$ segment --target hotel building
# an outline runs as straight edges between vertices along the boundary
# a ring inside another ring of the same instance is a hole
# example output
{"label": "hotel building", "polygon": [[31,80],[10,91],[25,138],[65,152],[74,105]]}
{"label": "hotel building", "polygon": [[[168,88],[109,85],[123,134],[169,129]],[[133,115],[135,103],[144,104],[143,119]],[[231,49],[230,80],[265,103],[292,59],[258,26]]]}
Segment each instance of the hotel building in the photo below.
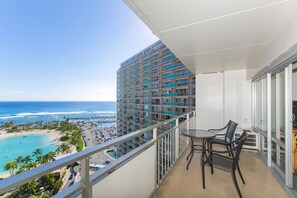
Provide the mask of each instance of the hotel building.
{"label": "hotel building", "polygon": [[[122,63],[120,68],[117,73],[117,121],[118,137],[135,131],[182,114],[195,110],[195,77],[175,56],[161,41],[158,41],[138,53]],[[143,139],[138,138],[133,141],[118,146],[118,153],[123,154],[137,147],[147,140],[152,139],[152,131],[144,135]]]}

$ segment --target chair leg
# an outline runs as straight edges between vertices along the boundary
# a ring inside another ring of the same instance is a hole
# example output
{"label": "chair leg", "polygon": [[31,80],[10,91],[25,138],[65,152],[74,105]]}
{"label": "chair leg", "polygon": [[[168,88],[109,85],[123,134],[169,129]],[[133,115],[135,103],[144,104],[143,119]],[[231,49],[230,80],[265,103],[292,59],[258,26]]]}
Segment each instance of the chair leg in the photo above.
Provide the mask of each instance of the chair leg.
{"label": "chair leg", "polygon": [[188,162],[187,167],[187,171],[192,160],[194,153],[194,143],[192,137],[191,139],[191,151],[187,158],[187,161],[189,156],[190,156],[190,160]]}
{"label": "chair leg", "polygon": [[204,164],[203,159],[201,156],[201,167],[202,175],[203,189],[205,189],[205,171],[204,167],[205,163]]}
{"label": "chair leg", "polygon": [[[210,156],[210,160],[211,174],[215,173],[214,172],[214,170],[212,160],[213,162],[212,157],[212,152],[209,152]],[[212,144],[211,143],[207,143],[209,144],[209,150],[212,150]]]}
{"label": "chair leg", "polygon": [[194,151],[194,143],[192,138],[190,138],[191,142],[191,150],[186,159],[187,159],[187,162],[190,155],[191,156]]}
{"label": "chair leg", "polygon": [[232,172],[232,176],[233,182],[235,186],[240,198],[242,198],[242,196],[238,185],[235,173],[235,169],[233,169]]}
{"label": "chair leg", "polygon": [[240,176],[243,183],[244,185],[245,183],[245,181],[242,175],[241,171],[239,167],[239,164],[237,162],[237,168]]}
{"label": "chair leg", "polygon": [[195,152],[192,152],[190,158],[190,159],[187,165],[187,171],[192,160],[194,153]]}
{"label": "chair leg", "polygon": [[[229,151],[229,148],[227,144],[226,147],[227,151]],[[229,153],[228,153],[230,157],[231,155],[230,151]],[[230,148],[230,150],[231,150],[231,149]]]}
{"label": "chair leg", "polygon": [[191,150],[186,159],[187,159],[187,162],[189,157],[192,153],[192,148]]}

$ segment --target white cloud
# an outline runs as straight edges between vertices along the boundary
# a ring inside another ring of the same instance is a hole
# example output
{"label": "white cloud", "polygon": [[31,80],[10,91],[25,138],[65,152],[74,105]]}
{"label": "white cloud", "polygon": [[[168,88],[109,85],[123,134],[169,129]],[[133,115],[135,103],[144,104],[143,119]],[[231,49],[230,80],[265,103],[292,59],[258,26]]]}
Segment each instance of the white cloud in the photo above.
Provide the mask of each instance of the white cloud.
{"label": "white cloud", "polygon": [[4,88],[0,88],[0,100],[3,101],[19,101],[36,100],[43,100],[44,98],[43,96],[37,93],[27,91],[23,90],[9,90]]}

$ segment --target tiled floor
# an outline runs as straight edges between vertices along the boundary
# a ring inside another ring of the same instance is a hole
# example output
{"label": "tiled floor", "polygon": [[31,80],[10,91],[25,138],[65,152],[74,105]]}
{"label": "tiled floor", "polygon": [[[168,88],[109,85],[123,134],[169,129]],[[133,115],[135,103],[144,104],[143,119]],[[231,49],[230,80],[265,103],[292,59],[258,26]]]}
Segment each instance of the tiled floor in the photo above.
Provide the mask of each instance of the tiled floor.
{"label": "tiled floor", "polygon": [[[232,181],[231,173],[217,169],[216,168],[213,175],[211,175],[209,166],[206,166],[206,189],[202,189],[202,181],[200,165],[200,153],[195,153],[194,157],[188,171],[186,169],[186,157],[189,151],[187,150],[177,163],[173,170],[160,187],[157,193],[157,198],[190,198],[194,197],[209,198],[228,198],[239,197]],[[237,178],[242,195],[245,198],[283,198],[288,197],[275,178],[256,153],[248,152],[243,152],[241,154],[240,165],[242,173],[246,183],[247,184],[243,185],[238,174],[237,173]]]}

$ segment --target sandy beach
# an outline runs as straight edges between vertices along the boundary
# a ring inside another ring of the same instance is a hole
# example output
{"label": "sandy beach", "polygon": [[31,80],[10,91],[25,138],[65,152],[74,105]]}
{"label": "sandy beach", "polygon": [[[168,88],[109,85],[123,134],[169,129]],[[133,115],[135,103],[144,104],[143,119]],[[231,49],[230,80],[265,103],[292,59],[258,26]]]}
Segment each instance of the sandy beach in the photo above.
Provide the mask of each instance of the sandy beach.
{"label": "sandy beach", "polygon": [[60,138],[62,135],[60,131],[52,130],[44,129],[46,130],[41,129],[37,129],[35,130],[30,130],[22,131],[18,132],[8,133],[5,131],[1,131],[0,129],[0,139],[14,136],[26,135],[35,134],[43,134],[41,133],[48,134],[52,134],[54,136],[54,140],[52,140],[56,143],[61,143],[60,140]]}

